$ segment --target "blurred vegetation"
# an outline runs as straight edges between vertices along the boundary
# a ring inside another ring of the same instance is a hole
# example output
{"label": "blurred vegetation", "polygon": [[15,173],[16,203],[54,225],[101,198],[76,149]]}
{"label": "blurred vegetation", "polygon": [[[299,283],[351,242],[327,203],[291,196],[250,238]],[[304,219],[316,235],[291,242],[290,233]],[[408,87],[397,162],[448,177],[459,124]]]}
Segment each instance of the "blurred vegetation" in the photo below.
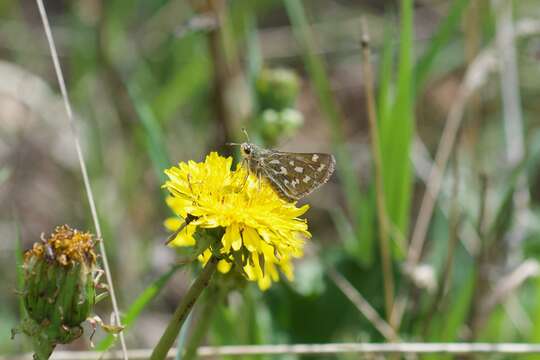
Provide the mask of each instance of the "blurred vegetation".
{"label": "blurred vegetation", "polygon": [[[170,213],[164,205],[163,169],[184,160],[201,160],[210,150],[233,154],[226,142],[246,140],[240,129],[247,128],[251,142],[281,150],[303,152],[332,152],[337,158],[337,175],[320,190],[302,201],[312,205],[307,215],[313,239],[308,242],[305,257],[296,262],[294,282],[281,281],[262,294],[252,283],[234,291],[212,288],[194,312],[186,337],[201,331],[200,340],[211,345],[240,344],[315,343],[388,340],[351,303],[328,272],[335,267],[395,330],[401,340],[442,341],[540,342],[540,285],[539,170],[540,6],[537,0],[421,0],[352,1],[348,0],[203,0],[117,1],[80,0],[45,2],[76,115],[125,324],[128,348],[152,348],[190,280],[194,266],[179,266],[176,253],[163,245],[167,235],[162,222]],[[18,274],[15,270],[21,248],[26,248],[59,222],[93,230],[68,125],[35,3],[6,0],[0,2],[0,246],[0,354],[12,354],[30,350],[22,338],[9,341],[9,331],[19,321]],[[362,18],[367,22],[374,70],[384,198],[390,230],[394,304],[406,299],[402,319],[392,319],[385,307],[376,203],[361,54]],[[418,262],[409,263],[411,237],[416,228],[430,170],[460,101],[464,104],[434,207]],[[114,343],[99,330],[93,341],[101,351]],[[196,329],[197,319],[208,315],[212,318],[209,329]],[[83,335],[70,349],[89,349],[89,339]],[[502,47],[507,21],[517,31]],[[105,300],[98,307],[101,317],[108,320],[110,308]],[[515,55],[515,65],[498,67],[496,61]]]}

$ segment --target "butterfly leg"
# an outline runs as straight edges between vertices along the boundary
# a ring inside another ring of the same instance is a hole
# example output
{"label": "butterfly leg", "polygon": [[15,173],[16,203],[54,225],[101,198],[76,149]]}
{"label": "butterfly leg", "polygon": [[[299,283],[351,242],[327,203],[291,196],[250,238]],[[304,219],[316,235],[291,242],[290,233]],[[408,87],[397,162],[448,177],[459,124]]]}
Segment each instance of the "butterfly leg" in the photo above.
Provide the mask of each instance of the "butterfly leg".
{"label": "butterfly leg", "polygon": [[181,224],[179,228],[172,233],[167,239],[165,243],[165,245],[167,245],[175,239],[177,235],[187,227],[190,223],[198,218],[190,214],[187,214],[186,218],[184,219],[184,223]]}
{"label": "butterfly leg", "polygon": [[188,172],[187,177],[188,186],[192,194],[193,193],[194,195],[195,191],[194,193],[191,182],[191,177],[189,173]]}
{"label": "butterfly leg", "polygon": [[247,164],[247,160],[245,159],[243,159],[241,163],[241,167],[245,168],[246,170],[246,174],[243,181],[242,185],[240,186],[240,190],[238,191],[242,191],[247,182],[249,175],[249,164]]}

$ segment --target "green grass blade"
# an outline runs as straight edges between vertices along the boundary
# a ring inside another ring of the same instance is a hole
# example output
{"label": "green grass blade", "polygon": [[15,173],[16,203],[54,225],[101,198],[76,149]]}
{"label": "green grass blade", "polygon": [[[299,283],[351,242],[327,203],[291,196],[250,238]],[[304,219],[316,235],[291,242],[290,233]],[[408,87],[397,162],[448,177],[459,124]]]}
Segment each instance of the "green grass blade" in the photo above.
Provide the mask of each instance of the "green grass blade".
{"label": "green grass blade", "polygon": [[[124,331],[131,326],[146,307],[159,293],[168,282],[172,276],[181,266],[174,266],[167,272],[146,288],[135,300],[122,318],[122,323],[125,327]],[[109,334],[95,347],[95,351],[105,351],[112,345],[113,345],[116,339],[113,335]]]}
{"label": "green grass blade", "polygon": [[[412,190],[412,169],[410,161],[410,150],[414,127],[414,121],[413,108],[414,98],[412,94],[413,86],[412,70],[413,66],[413,0],[401,0],[401,23],[399,61],[398,67],[397,92],[395,102],[388,116],[380,117],[380,129],[382,169],[386,203],[389,218],[395,229],[401,233],[400,238],[406,238],[408,231]],[[395,256],[402,257],[399,248],[405,248],[404,244],[393,247]],[[394,238],[394,243],[400,240]]]}
{"label": "green grass blade", "polygon": [[394,38],[390,27],[386,27],[385,34],[381,65],[380,68],[380,74],[378,98],[378,112],[379,132],[381,122],[384,122],[380,119],[387,119],[391,110],[393,99],[392,89],[393,57],[393,44]]}
{"label": "green grass blade", "polygon": [[470,2],[469,0],[455,0],[452,4],[447,15],[443,20],[429,44],[427,49],[418,61],[414,69],[415,79],[415,87],[416,93],[420,91],[424,84],[431,68],[437,56],[459,28],[461,24],[463,14]]}
{"label": "green grass blade", "polygon": [[[442,331],[436,341],[456,341],[459,337],[459,331],[466,322],[469,310],[473,300],[475,285],[476,287],[475,280],[476,274],[474,269],[470,269],[466,277],[463,278],[463,282],[459,287],[455,299],[450,308],[447,312],[441,314],[445,322],[441,329]],[[433,336],[432,340],[435,341]]]}
{"label": "green grass blade", "polygon": [[[363,249],[361,254],[362,262],[367,264],[371,263],[373,243],[373,214],[372,207],[361,206],[367,202],[365,197],[360,191],[358,177],[351,166],[352,162],[350,154],[346,152],[343,127],[343,117],[332,93],[329,79],[326,73],[325,66],[321,58],[316,55],[313,39],[302,3],[298,0],[283,0],[296,38],[302,48],[305,67],[316,91],[320,106],[325,114],[331,131],[333,150],[336,157],[336,166],[343,182],[349,209],[352,215],[355,226],[359,237],[358,241]],[[361,222],[363,226],[359,227]]]}
{"label": "green grass blade", "polygon": [[138,96],[138,92],[134,86],[128,86],[129,93],[139,117],[141,121],[143,136],[146,148],[157,176],[161,182],[164,182],[166,177],[163,170],[170,166],[169,157],[165,146],[166,142],[164,136],[161,126],[157,120],[151,108]]}

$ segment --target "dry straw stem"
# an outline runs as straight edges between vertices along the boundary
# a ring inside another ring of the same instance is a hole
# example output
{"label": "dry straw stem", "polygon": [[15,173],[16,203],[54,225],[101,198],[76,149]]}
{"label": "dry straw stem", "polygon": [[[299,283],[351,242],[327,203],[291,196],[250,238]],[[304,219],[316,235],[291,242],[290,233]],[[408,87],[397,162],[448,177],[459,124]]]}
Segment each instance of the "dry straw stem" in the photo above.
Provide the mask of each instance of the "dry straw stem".
{"label": "dry straw stem", "polygon": [[371,149],[374,160],[377,213],[379,226],[378,226],[384,285],[385,305],[387,320],[392,317],[391,313],[393,308],[394,294],[394,282],[389,244],[389,223],[385,203],[385,199],[383,185],[382,162],[382,158],[380,150],[380,145],[375,102],[373,78],[373,70],[371,64],[371,58],[370,41],[366,19],[362,20],[362,39],[361,41],[363,66],[364,86],[371,138]]}
{"label": "dry straw stem", "polygon": [[497,305],[501,303],[526,281],[529,277],[537,277],[540,273],[540,264],[535,259],[528,259],[518,266],[510,273],[500,279],[497,284],[487,296],[486,295],[480,306],[480,317],[482,320],[486,320],[487,316]]}
{"label": "dry straw stem", "polygon": [[328,274],[330,278],[348,299],[352,302],[362,315],[366,317],[379,332],[382,335],[389,341],[397,341],[399,340],[398,336],[389,324],[381,318],[377,312],[353,285],[334,268],[328,268]]}
{"label": "dry straw stem", "polygon": [[[55,70],[61,91],[75,146],[80,167],[96,232],[96,236],[102,240],[102,235],[94,199],[81,147],[75,122],[73,116],[72,108],[68,96],[64,79],[54,41],[45,8],[42,0],[36,0],[36,1],[44,28]],[[108,290],[110,294],[113,308],[114,317],[117,325],[122,326],[111,274],[103,241],[99,241],[99,248],[108,286]],[[124,360],[128,359],[127,349],[122,331],[119,335],[121,343],[123,356]]]}
{"label": "dry straw stem", "polygon": [[[465,109],[468,99],[486,82],[488,75],[498,69],[498,55],[493,46],[487,46],[474,60],[467,69],[463,80],[457,92],[456,98],[447,117],[446,124],[436,153],[435,162],[431,169],[425,192],[414,229],[406,262],[406,268],[414,269],[420,260],[428,228],[442,183],[444,171],[453,148],[456,136],[461,125]],[[540,24],[536,21],[527,19],[517,23],[514,36],[518,37],[530,35],[540,30]],[[396,302],[393,314],[397,317],[395,324],[399,324],[406,306],[407,299],[401,295]]]}
{"label": "dry straw stem", "polygon": [[[230,45],[226,40],[227,4],[220,0],[207,0],[205,6],[205,10],[211,14],[217,22],[216,26],[208,32],[209,51],[211,56],[214,77],[212,87],[214,108],[218,129],[216,133],[216,144],[225,144],[231,140],[232,136],[233,121],[231,109],[228,103],[227,95],[234,67],[236,66],[235,57],[228,56],[227,50],[231,50],[226,45]],[[229,146],[221,145],[221,153],[230,154],[231,150]]]}
{"label": "dry straw stem", "polygon": [[[245,357],[251,355],[305,355],[358,354],[366,355],[371,354],[449,354],[540,354],[540,344],[522,343],[329,343],[327,344],[291,344],[269,345],[237,345],[216,347],[204,346],[198,348],[198,357],[203,358],[217,358],[229,356]],[[90,351],[56,351],[50,360],[115,360],[120,358],[121,352],[113,351],[103,354]],[[130,360],[148,359],[151,351],[146,349],[129,350]],[[18,356],[6,357],[0,357],[0,360],[32,360],[31,353]],[[171,349],[167,354],[167,359],[173,359],[176,355],[176,349]]]}
{"label": "dry straw stem", "polygon": [[[413,152],[411,157],[415,168],[416,176],[425,184],[429,178],[430,170],[432,167],[432,160],[426,147],[417,136],[414,143]],[[458,229],[459,235],[458,237],[464,247],[469,254],[476,254],[480,239],[476,229],[476,225],[471,222],[468,216],[463,216]],[[443,184],[439,196],[443,198],[438,204],[443,214],[449,219],[450,219],[452,199],[453,197],[451,186],[450,184]],[[467,210],[460,202],[460,213]]]}

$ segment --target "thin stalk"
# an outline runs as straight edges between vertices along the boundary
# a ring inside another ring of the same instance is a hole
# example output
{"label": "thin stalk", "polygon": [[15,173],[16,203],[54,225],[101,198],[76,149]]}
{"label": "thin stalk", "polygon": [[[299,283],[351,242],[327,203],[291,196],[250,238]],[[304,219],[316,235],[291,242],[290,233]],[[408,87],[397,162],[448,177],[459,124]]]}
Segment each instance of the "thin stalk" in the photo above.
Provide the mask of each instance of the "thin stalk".
{"label": "thin stalk", "polygon": [[333,267],[328,268],[328,276],[342,292],[355,306],[360,312],[379,332],[382,335],[389,341],[399,341],[399,337],[392,328],[385,320],[381,318],[377,312],[358,290],[342,275]]}
{"label": "thin stalk", "polygon": [[362,18],[362,40],[361,45],[362,49],[364,86],[371,138],[371,149],[374,161],[377,214],[379,225],[378,227],[382,265],[384,287],[386,316],[389,321],[392,317],[392,313],[394,294],[394,282],[389,243],[389,225],[386,208],[383,184],[382,159],[380,148],[380,143],[374,94],[373,75],[373,70],[371,64],[371,55],[369,43],[370,42],[366,20]]}
{"label": "thin stalk", "polygon": [[153,351],[150,357],[150,360],[162,360],[166,358],[169,350],[174,343],[182,326],[191,310],[204,289],[207,287],[210,280],[216,269],[218,260],[216,257],[212,256],[208,261],[206,265],[191,286],[188,291],[179,304],[165,331]]}
{"label": "thin stalk", "polygon": [[[76,152],[86,192],[95,229],[97,238],[103,239],[95,202],[83,154],[75,121],[64,78],[53,37],[43,0],[36,0],[39,11],[48,43],[56,74],[63,99],[74,142]],[[121,327],[122,325],[120,314],[106,251],[104,241],[99,241],[99,249],[113,308],[113,313],[116,324]],[[128,360],[127,349],[123,332],[119,332],[119,336],[124,360]]]}
{"label": "thin stalk", "polygon": [[226,97],[228,84],[232,70],[225,53],[224,35],[223,31],[225,24],[226,9],[227,3],[214,0],[207,0],[206,6],[209,10],[219,22],[219,26],[208,32],[208,40],[209,52],[212,60],[213,72],[214,75],[212,88],[213,96],[214,108],[218,130],[216,133],[216,144],[221,147],[220,151],[230,155],[231,149],[229,146],[225,146],[226,143],[231,141],[232,129],[232,125],[231,112],[228,106]]}
{"label": "thin stalk", "polygon": [[[22,244],[20,222],[19,224],[18,219],[14,220],[15,226],[16,235],[15,248],[15,260],[16,264],[17,284],[17,289],[20,295],[23,293],[24,287],[23,254],[23,248]],[[25,309],[23,296],[19,296],[19,314],[21,320],[26,316],[26,309]]]}
{"label": "thin stalk", "polygon": [[[250,356],[261,355],[271,358],[291,358],[291,355],[302,356],[333,358],[339,355],[351,354],[348,358],[363,358],[367,355],[376,355],[378,360],[389,354],[434,354],[438,358],[447,358],[451,355],[476,354],[483,354],[485,359],[488,354],[492,354],[491,358],[500,358],[505,354],[512,354],[514,359],[519,354],[529,354],[534,355],[536,359],[540,353],[540,343],[491,343],[481,342],[473,343],[461,342],[417,343],[413,342],[401,343],[386,343],[340,342],[342,343],[306,344],[243,345],[234,345],[214,347],[203,346],[198,349],[198,356],[202,358],[215,359],[230,358],[234,357],[244,359]],[[92,351],[56,351],[55,360],[101,360],[104,355]],[[146,349],[130,350],[130,358],[134,360],[147,360],[150,351]],[[0,356],[0,360],[33,360],[30,353],[17,356]],[[118,352],[111,351],[107,357],[108,360],[118,359]],[[169,359],[175,355],[177,349],[171,349]]]}

